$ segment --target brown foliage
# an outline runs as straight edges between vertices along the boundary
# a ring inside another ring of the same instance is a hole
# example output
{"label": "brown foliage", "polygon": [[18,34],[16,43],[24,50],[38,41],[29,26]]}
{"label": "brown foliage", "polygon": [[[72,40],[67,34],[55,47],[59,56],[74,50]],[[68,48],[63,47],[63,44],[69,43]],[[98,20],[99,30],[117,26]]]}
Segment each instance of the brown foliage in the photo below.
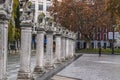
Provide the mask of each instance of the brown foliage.
{"label": "brown foliage", "polygon": [[92,29],[100,27],[106,27],[109,23],[109,27],[111,22],[109,14],[105,11],[105,5],[104,0],[99,0],[93,1],[95,2],[91,4],[87,4],[86,1],[76,0],[64,0],[61,2],[56,1],[58,0],[53,0],[53,4],[50,8],[50,12],[53,17],[54,17],[56,22],[61,24],[64,27],[68,28],[69,30],[76,31],[80,32],[87,40],[90,40],[91,38],[91,34],[93,34],[94,30]]}
{"label": "brown foliage", "polygon": [[116,24],[115,21],[114,24],[115,24],[119,25],[116,27],[118,32],[119,30],[120,32],[120,25],[119,27],[120,23],[120,0],[105,0],[106,5],[106,9],[109,13],[112,19],[114,19],[114,21],[116,20]]}

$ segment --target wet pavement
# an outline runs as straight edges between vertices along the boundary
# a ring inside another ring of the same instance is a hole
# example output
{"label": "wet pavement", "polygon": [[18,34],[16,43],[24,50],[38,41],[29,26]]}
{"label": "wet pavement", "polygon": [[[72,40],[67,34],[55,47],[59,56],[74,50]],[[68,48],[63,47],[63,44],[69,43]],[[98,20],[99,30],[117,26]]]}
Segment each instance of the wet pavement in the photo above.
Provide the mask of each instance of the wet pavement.
{"label": "wet pavement", "polygon": [[[33,74],[33,76],[35,79],[36,80],[48,80],[54,75],[63,69],[71,63],[77,59],[81,56],[83,55],[79,54],[77,55],[75,55],[77,56],[69,60],[65,60],[67,61],[60,63],[62,64],[55,64],[55,68],[51,70],[45,70],[45,73],[38,75]],[[20,66],[20,55],[15,55],[17,54],[13,55],[9,55],[8,57],[7,70],[7,76],[8,80],[17,80],[17,76]],[[36,61],[35,56],[35,52],[33,52],[33,54],[31,56],[31,73],[32,73],[35,66]],[[73,79],[64,77],[59,77],[60,79],[59,80],[62,78],[64,78],[64,80],[68,80],[66,79],[70,80],[68,79],[72,80],[76,80],[77,79]],[[56,59],[55,54],[53,57],[53,61],[57,60]],[[46,59],[46,56],[44,56],[44,63]],[[56,78],[55,76],[55,80],[57,77],[57,80],[58,80],[58,75]]]}
{"label": "wet pavement", "polygon": [[[9,57],[8,55],[8,59],[7,72],[7,76],[8,80],[17,80],[17,75],[19,70],[20,64],[19,60],[20,62],[20,56],[18,55],[10,55]],[[32,73],[35,66],[35,56],[33,54],[31,57],[31,71]]]}
{"label": "wet pavement", "polygon": [[[79,79],[84,80],[120,80],[120,55],[103,55],[100,57],[98,57],[98,54],[84,54],[83,56],[79,58],[70,65],[57,74],[56,76],[59,76],[72,78],[76,78],[76,80],[81,80]],[[56,80],[58,79],[53,79]],[[61,80],[63,80],[62,78]],[[69,78],[68,80],[70,80]]]}
{"label": "wet pavement", "polygon": [[[120,55],[103,55],[100,57],[99,58],[97,54],[85,54],[81,57],[80,57],[75,61],[67,67],[65,68],[55,76],[51,79],[56,80],[120,80]],[[7,72],[8,80],[15,80],[17,79],[17,75],[19,70],[19,55],[11,55],[13,56],[9,56],[8,59]],[[31,62],[31,72],[32,72],[35,66],[35,57],[36,56],[32,55]]]}

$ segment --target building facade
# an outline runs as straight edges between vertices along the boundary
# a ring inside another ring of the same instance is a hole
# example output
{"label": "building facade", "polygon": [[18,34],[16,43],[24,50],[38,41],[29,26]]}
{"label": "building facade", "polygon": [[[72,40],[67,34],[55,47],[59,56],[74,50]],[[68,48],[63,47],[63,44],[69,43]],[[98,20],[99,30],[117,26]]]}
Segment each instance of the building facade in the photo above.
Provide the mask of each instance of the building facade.
{"label": "building facade", "polygon": [[[92,37],[90,41],[91,45],[90,47],[94,48],[98,48],[98,45],[101,44],[101,47],[104,48],[111,48],[112,46],[112,42],[113,38],[110,38],[110,36],[114,36],[113,35],[112,31],[113,33],[113,28],[111,27],[100,27],[102,28],[97,28],[93,30],[94,35],[93,33]],[[78,41],[78,47],[82,49],[85,48],[87,48],[87,40],[86,42],[84,36],[80,33],[79,37],[80,39]],[[118,34],[114,34],[115,38],[113,39],[116,41],[117,37],[119,37],[119,35]],[[114,32],[117,33],[119,32]],[[108,34],[111,33],[112,33],[112,34]],[[117,43],[115,42],[113,42],[115,43]]]}
{"label": "building facade", "polygon": [[[34,22],[36,25],[37,22],[38,16],[42,11],[45,15],[45,17],[50,17],[49,10],[50,5],[51,7],[52,1],[50,0],[28,0],[32,2],[32,7],[33,7],[35,12],[34,13]],[[25,2],[25,0],[20,0],[20,8],[21,8],[20,10],[22,13],[23,9],[23,5]],[[35,25],[34,28],[36,27]],[[33,29],[33,31],[34,31],[34,30]]]}
{"label": "building facade", "polygon": [[39,14],[42,12],[44,13],[46,17],[50,17],[50,15],[48,11],[49,11],[49,7],[51,6],[51,0],[30,0],[33,4],[34,6],[35,4],[35,23],[37,23],[37,19]]}

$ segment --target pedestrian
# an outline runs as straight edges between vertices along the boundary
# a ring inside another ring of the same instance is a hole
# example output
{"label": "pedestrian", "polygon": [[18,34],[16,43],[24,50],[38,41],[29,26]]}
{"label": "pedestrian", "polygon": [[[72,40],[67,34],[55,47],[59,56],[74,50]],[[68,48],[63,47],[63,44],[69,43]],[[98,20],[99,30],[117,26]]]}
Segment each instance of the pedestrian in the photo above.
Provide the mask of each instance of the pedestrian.
{"label": "pedestrian", "polygon": [[99,42],[98,46],[99,50],[98,55],[99,53],[99,58],[101,55],[101,44]]}

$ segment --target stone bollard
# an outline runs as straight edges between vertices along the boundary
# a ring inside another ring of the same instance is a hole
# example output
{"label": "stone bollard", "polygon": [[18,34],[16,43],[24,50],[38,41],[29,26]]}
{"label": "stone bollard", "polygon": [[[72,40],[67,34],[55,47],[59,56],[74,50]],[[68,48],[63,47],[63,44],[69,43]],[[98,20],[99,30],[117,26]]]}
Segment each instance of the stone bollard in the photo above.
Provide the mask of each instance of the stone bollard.
{"label": "stone bollard", "polygon": [[70,39],[70,58],[73,58],[74,56],[74,52],[73,48],[74,50],[74,45],[73,41],[74,41],[72,32],[71,31],[70,37],[69,41]]}
{"label": "stone bollard", "polygon": [[72,40],[70,36],[69,39],[69,56],[67,57],[72,58]]}
{"label": "stone bollard", "polygon": [[45,32],[43,28],[37,28],[37,43],[36,56],[36,67],[34,69],[34,73],[35,73],[39,74],[44,73],[44,38]]}
{"label": "stone bollard", "polygon": [[7,49],[8,51],[7,46],[8,42],[7,44],[8,40],[8,19],[9,15],[8,17],[9,14],[6,12],[9,12],[7,8],[8,6],[9,5],[4,4],[10,0],[1,0],[0,3],[0,80],[6,80],[7,78],[6,68],[7,62]]}
{"label": "stone bollard", "polygon": [[6,70],[7,56],[7,49],[8,35],[8,21],[5,16],[7,15],[5,15],[0,13],[0,80],[6,80],[7,78]]}
{"label": "stone bollard", "polygon": [[70,40],[72,41],[72,56],[73,58],[75,53],[74,50],[74,39]]}
{"label": "stone bollard", "polygon": [[18,73],[18,80],[31,80],[32,78],[30,66],[31,51],[31,41],[32,37],[31,39],[32,33],[31,35],[32,31],[32,24],[28,23],[24,23],[26,24],[21,24],[22,28],[21,26],[21,44],[20,59],[20,69]]}
{"label": "stone bollard", "polygon": [[66,53],[66,38],[63,34],[62,36],[62,52],[61,57],[62,55],[62,61],[64,62],[65,61]]}
{"label": "stone bollard", "polygon": [[71,38],[71,58],[75,57],[74,56],[74,40],[75,39]]}
{"label": "stone bollard", "polygon": [[73,39],[69,38],[69,56],[67,57],[72,58],[72,52],[73,54],[72,49],[72,40]]}
{"label": "stone bollard", "polygon": [[76,46],[76,34],[74,34],[73,37],[73,55],[75,55],[75,52],[76,48],[75,50]]}
{"label": "stone bollard", "polygon": [[[22,6],[24,6],[23,11],[20,17],[21,25],[21,43],[20,58],[20,69],[18,73],[18,80],[31,80],[32,78],[31,69],[30,64],[31,60],[30,62],[31,56],[31,47],[32,35],[32,31],[34,16],[34,10],[32,9],[32,3],[30,1],[26,1],[24,5]],[[31,4],[29,4],[30,2]]]}
{"label": "stone bollard", "polygon": [[49,30],[45,33],[48,33],[46,35],[47,39],[46,52],[46,57],[45,68],[48,69],[52,69],[56,66],[54,66],[54,62],[53,58],[54,60],[53,53],[53,31],[50,30],[49,32]]}
{"label": "stone bollard", "polygon": [[70,59],[69,58],[69,39],[70,38],[66,37],[66,60]]}
{"label": "stone bollard", "polygon": [[56,54],[57,59],[56,63],[61,63],[61,52],[62,54],[61,48],[62,50],[61,41],[61,34],[56,34],[56,51],[55,56]]}

